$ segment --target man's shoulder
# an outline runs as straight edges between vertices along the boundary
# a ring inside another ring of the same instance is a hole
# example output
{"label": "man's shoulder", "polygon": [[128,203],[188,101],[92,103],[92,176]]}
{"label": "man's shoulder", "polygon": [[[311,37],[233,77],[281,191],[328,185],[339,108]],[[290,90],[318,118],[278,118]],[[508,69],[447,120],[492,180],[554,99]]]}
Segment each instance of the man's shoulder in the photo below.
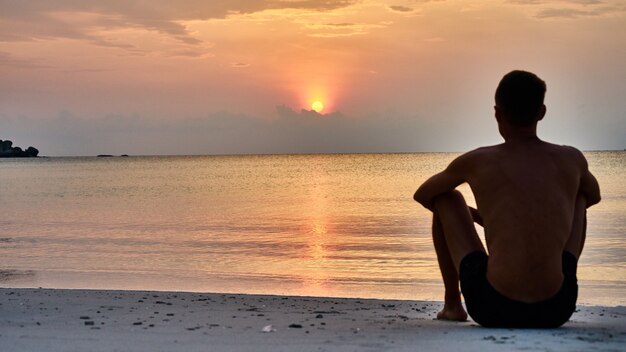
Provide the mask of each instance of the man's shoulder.
{"label": "man's shoulder", "polygon": [[466,172],[471,170],[478,166],[483,164],[490,158],[494,158],[499,152],[500,145],[490,146],[480,147],[470,151],[466,152],[458,157],[449,165],[449,169],[453,170]]}
{"label": "man's shoulder", "polygon": [[[506,153],[506,145],[504,143],[500,144],[480,147],[465,153],[460,157],[471,159],[489,157],[497,155],[501,153]],[[551,153],[577,159],[585,159],[583,154],[581,151],[574,147],[566,145],[560,145],[548,142],[541,141],[542,146]]]}
{"label": "man's shoulder", "polygon": [[544,145],[545,145],[549,148],[563,152],[574,153],[581,153],[578,149],[572,146],[566,145],[555,144],[553,143],[543,141]]}
{"label": "man's shoulder", "polygon": [[467,152],[463,154],[459,157],[460,159],[473,160],[492,156],[493,155],[499,154],[502,148],[502,143],[497,145],[487,146],[480,147]]}
{"label": "man's shoulder", "polygon": [[578,149],[572,146],[564,145],[559,145],[551,143],[545,142],[546,146],[550,151],[550,152],[563,158],[567,159],[567,161],[572,162],[578,164],[586,164],[586,159],[583,153]]}

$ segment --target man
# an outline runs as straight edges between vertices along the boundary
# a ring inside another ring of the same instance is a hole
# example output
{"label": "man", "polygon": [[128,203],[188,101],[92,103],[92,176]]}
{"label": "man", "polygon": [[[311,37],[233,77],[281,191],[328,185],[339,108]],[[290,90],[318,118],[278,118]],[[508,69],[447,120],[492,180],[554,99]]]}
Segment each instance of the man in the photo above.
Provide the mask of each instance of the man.
{"label": "man", "polygon": [[[537,124],[547,112],[544,102],[546,87],[542,80],[531,72],[513,71],[503,77],[496,91],[495,117],[504,143],[474,150],[458,157],[443,171],[429,178],[415,193],[414,199],[433,212],[433,239],[445,288],[445,301],[443,310],[437,315],[439,319],[465,321],[468,315],[462,306],[460,292],[464,296],[467,310],[472,318],[481,325],[492,327],[557,327],[566,322],[575,309],[578,289],[576,275],[577,261],[584,245],[586,226],[586,209],[600,201],[599,185],[588,169],[587,161],[581,152],[572,147],[555,145],[540,140],[536,133]],[[468,208],[461,193],[454,189],[465,181],[469,184],[476,200],[477,209]],[[484,227],[488,256],[474,226],[474,222]]]}

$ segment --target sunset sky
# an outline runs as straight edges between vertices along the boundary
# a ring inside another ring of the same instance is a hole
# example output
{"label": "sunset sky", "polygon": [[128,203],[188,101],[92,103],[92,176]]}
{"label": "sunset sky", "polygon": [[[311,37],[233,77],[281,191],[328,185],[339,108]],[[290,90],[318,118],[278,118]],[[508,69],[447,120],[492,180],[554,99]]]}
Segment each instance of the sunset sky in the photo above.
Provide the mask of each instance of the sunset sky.
{"label": "sunset sky", "polygon": [[493,94],[500,77],[514,68],[534,71],[547,82],[547,117],[540,125],[540,136],[556,143],[573,145],[583,149],[626,149],[626,1],[578,0],[441,1],[381,0],[178,0],[81,0],[0,0],[0,139],[11,139],[19,147],[36,146],[42,155],[165,154],[461,151],[501,142],[493,116]]}

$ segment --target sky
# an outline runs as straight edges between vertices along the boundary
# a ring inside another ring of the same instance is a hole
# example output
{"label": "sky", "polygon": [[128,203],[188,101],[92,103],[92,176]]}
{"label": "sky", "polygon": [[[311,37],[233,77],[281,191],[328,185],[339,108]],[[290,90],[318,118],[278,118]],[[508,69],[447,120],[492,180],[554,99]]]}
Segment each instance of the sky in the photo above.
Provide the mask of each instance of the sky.
{"label": "sky", "polygon": [[499,79],[514,68],[533,71],[547,82],[547,116],[539,125],[540,138],[586,150],[626,149],[626,1],[592,0],[395,0],[176,0],[78,0],[0,0],[0,139],[9,139],[20,147],[36,146],[42,155],[134,154],[139,155],[294,153],[362,153],[444,151],[462,151],[501,142],[493,114],[493,95]]}

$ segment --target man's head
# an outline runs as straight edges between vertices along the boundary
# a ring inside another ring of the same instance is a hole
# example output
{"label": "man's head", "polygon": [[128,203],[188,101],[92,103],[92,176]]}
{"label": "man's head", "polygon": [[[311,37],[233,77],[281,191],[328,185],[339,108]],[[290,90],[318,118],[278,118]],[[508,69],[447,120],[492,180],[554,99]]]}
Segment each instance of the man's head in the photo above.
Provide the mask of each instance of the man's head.
{"label": "man's head", "polygon": [[517,70],[505,75],[500,82],[495,93],[496,108],[507,121],[511,125],[517,127],[529,127],[542,118],[545,113],[544,99],[546,91],[546,83],[534,74],[529,72]]}

